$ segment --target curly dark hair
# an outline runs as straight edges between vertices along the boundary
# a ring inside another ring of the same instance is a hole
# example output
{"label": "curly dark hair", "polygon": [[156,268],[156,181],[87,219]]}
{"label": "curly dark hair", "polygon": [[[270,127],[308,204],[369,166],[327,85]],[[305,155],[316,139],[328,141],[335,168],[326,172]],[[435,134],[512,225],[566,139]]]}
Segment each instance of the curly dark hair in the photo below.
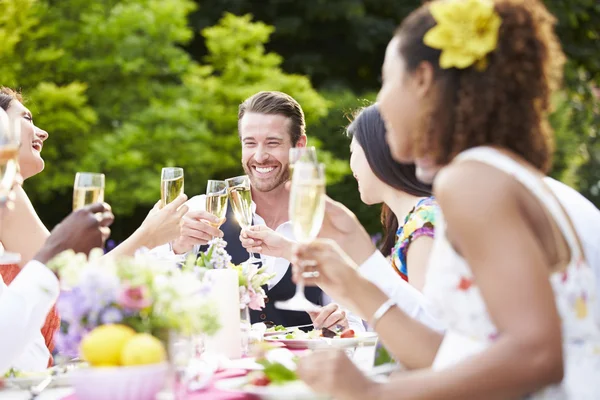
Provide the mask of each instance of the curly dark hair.
{"label": "curly dark hair", "polygon": [[23,101],[22,95],[18,92],[14,90],[7,87],[0,87],[0,107],[6,111],[9,107],[10,103],[14,100],[18,100],[19,102]]}
{"label": "curly dark hair", "polygon": [[413,139],[416,156],[431,155],[437,163],[443,165],[448,163],[459,153],[469,148],[483,145],[503,147],[513,151],[545,173],[550,169],[553,149],[553,133],[547,119],[551,109],[551,95],[560,86],[565,58],[554,31],[555,19],[539,0],[494,0],[495,9],[502,20],[496,49],[488,55],[488,64],[486,70],[478,71],[474,66],[464,69],[441,69],[438,62],[442,51],[425,46],[422,38],[436,23],[429,10],[431,2],[425,4],[406,18],[396,32],[399,39],[399,51],[409,72],[413,72],[423,62],[429,62],[434,68],[434,78],[438,89],[430,109],[422,110],[420,126]]}

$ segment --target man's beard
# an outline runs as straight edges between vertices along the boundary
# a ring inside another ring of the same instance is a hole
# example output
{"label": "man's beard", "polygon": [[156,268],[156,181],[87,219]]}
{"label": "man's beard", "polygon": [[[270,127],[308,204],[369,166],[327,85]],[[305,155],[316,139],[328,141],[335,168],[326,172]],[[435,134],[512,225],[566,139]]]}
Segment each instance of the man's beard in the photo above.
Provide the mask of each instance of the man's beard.
{"label": "man's beard", "polygon": [[280,163],[280,169],[279,174],[275,176],[268,180],[264,180],[258,179],[256,175],[256,171],[245,163],[243,163],[243,168],[246,174],[250,179],[252,188],[260,192],[269,192],[285,184],[289,179],[289,168],[287,164],[284,166]]}

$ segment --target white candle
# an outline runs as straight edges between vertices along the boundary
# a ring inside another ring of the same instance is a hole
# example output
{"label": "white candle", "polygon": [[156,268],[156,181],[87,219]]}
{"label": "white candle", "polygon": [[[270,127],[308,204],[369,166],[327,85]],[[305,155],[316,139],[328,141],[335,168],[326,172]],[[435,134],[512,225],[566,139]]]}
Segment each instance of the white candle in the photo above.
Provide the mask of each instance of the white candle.
{"label": "white candle", "polygon": [[242,357],[241,350],[240,311],[238,276],[237,271],[230,269],[219,269],[206,271],[207,276],[210,280],[212,288],[211,292],[211,296],[217,306],[221,329],[214,335],[205,339],[205,350],[207,354],[222,356],[232,359],[238,359]]}

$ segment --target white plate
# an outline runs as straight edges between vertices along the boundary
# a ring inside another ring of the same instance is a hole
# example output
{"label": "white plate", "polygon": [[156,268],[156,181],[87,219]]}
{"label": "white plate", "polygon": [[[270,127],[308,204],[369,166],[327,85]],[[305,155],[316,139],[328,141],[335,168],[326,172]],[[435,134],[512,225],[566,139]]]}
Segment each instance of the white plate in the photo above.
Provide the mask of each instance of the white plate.
{"label": "white plate", "polygon": [[265,338],[265,341],[270,342],[279,342],[284,344],[287,348],[294,349],[312,349],[335,348],[349,348],[356,347],[361,344],[374,345],[376,344],[378,337],[376,332],[360,332],[353,338],[326,338],[322,337],[314,339],[286,339],[284,335],[278,335]]}
{"label": "white plate", "polygon": [[284,385],[254,386],[248,385],[249,377],[239,377],[237,378],[224,379],[215,382],[215,387],[220,390],[240,393],[251,394],[258,397],[263,400],[312,400],[327,399],[327,397],[320,396],[312,392],[310,388],[300,381],[291,382]]}
{"label": "white plate", "polygon": [[269,332],[265,332],[263,336],[266,337],[270,337],[280,335],[285,335],[292,332],[294,330],[292,329],[288,329],[281,331]]}
{"label": "white plate", "polygon": [[[30,376],[25,377],[5,378],[4,380],[6,387],[14,387],[23,390],[29,390],[33,386],[39,384],[49,375],[41,373],[40,375]],[[70,386],[70,382],[68,374],[62,374],[54,377],[50,383],[47,388],[51,388],[64,387]]]}

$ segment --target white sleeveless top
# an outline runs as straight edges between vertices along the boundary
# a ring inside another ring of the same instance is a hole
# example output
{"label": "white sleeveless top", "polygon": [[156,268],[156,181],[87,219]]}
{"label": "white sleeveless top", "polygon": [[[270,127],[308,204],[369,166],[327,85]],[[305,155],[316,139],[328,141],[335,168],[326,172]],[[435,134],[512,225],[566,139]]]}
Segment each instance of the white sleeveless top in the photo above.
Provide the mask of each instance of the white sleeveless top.
{"label": "white sleeveless top", "polygon": [[[511,158],[492,148],[480,147],[465,151],[456,157],[456,161],[475,160],[492,166],[510,175],[530,191],[548,211],[560,229],[570,249],[572,259],[564,271],[552,273],[549,277],[555,296],[558,313],[562,321],[564,370],[565,374],[562,384],[548,387],[527,397],[529,399],[568,399],[573,400],[600,399],[600,329],[595,323],[593,310],[595,306],[596,290],[594,277],[581,252],[576,236],[559,204],[541,179]],[[445,219],[440,215],[423,294],[431,300],[449,330],[447,336],[455,339],[442,344],[433,368],[451,365],[488,346],[500,335],[490,317],[487,308],[467,263],[453,248],[445,236]]]}

